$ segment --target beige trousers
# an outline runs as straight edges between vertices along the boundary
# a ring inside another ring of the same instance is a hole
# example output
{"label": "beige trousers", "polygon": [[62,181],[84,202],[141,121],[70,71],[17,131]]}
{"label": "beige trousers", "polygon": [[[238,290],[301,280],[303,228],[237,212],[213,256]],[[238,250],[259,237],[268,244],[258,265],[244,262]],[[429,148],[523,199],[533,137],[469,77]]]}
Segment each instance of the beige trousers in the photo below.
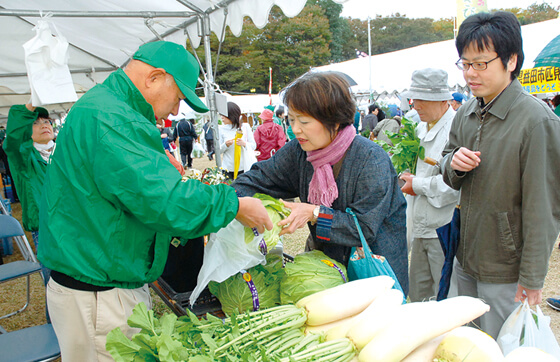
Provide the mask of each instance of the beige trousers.
{"label": "beige trousers", "polygon": [[152,308],[151,298],[147,284],[140,288],[134,289],[124,289],[114,288],[108,291],[96,292],[81,291],[65,287],[57,283],[51,277],[47,286],[47,302],[51,321],[59,342],[63,362],[81,362],[114,361],[105,348],[107,334],[118,326],[129,338],[140,330],[128,326],[127,320],[136,304],[144,302],[148,309]]}

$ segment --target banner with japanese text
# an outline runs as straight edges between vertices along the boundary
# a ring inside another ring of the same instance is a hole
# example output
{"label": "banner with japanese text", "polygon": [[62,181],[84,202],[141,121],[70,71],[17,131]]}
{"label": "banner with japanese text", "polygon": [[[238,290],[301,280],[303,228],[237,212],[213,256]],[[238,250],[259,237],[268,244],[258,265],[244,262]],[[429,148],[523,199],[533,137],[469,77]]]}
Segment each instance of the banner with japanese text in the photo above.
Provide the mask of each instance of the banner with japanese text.
{"label": "banner with japanese text", "polygon": [[560,92],[560,68],[558,67],[546,66],[548,67],[540,67],[521,70],[518,79],[523,87],[527,92],[532,94],[541,93],[551,93]]}
{"label": "banner with japanese text", "polygon": [[457,30],[461,24],[468,16],[481,12],[487,12],[488,10],[487,0],[457,0],[457,17],[456,24]]}

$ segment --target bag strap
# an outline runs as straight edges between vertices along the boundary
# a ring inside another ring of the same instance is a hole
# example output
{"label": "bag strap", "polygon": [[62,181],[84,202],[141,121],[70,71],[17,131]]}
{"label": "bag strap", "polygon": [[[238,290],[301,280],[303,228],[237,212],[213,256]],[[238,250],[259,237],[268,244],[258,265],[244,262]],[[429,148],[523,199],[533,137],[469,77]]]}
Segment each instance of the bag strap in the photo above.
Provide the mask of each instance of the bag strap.
{"label": "bag strap", "polygon": [[364,252],[365,255],[370,257],[371,259],[372,257],[372,253],[370,248],[364,236],[356,215],[355,214],[350,208],[346,208],[346,212],[351,215],[352,215],[355,222],[356,228],[357,228]]}

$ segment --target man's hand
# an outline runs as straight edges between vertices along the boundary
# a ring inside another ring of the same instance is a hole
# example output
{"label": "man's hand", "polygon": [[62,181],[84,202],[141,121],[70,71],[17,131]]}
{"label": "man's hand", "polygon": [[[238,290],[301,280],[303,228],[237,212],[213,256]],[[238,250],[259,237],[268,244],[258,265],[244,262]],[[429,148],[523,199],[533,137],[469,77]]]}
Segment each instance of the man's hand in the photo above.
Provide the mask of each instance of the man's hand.
{"label": "man's hand", "polygon": [[412,196],[416,196],[417,195],[413,190],[412,184],[412,180],[414,177],[414,175],[410,173],[406,172],[405,172],[401,174],[400,179],[404,180],[405,184],[402,186],[401,191]]}
{"label": "man's hand", "polygon": [[542,289],[535,290],[526,288],[518,284],[517,292],[514,301],[519,302],[517,301],[524,302],[526,298],[529,305],[537,305],[541,304],[542,300]]}
{"label": "man's hand", "polygon": [[273,227],[273,224],[265,208],[260,200],[252,197],[239,197],[239,207],[236,219],[245,226],[251,228],[257,228],[258,232],[262,234],[265,230],[265,228],[270,231]]}
{"label": "man's hand", "polygon": [[283,227],[279,235],[289,234],[293,233],[298,229],[304,227],[313,217],[313,212],[316,207],[316,205],[305,203],[296,203],[286,202],[282,200],[282,201],[287,208],[291,209],[291,213],[287,218],[280,221],[278,225]]}
{"label": "man's hand", "polygon": [[468,172],[479,166],[481,161],[479,157],[482,153],[479,151],[472,151],[462,146],[453,156],[451,163],[451,168],[457,171]]}

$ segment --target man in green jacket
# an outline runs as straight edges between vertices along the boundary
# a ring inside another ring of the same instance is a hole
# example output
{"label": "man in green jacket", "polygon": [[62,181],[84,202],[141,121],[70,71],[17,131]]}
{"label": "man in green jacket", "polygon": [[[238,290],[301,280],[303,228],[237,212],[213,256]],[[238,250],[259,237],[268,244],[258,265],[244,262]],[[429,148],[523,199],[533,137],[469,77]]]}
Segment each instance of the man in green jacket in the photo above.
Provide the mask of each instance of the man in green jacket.
{"label": "man in green jacket", "polygon": [[155,118],[166,118],[170,114],[177,115],[180,100],[184,99],[197,112],[204,113],[208,110],[194,92],[200,69],[195,58],[182,47],[174,43],[159,41],[141,46],[125,69],[115,71],[102,83],[91,89],[73,106],[57,139],[57,146],[47,171],[44,196],[40,210],[40,236],[39,259],[53,272],[47,290],[49,312],[62,352],[62,359],[68,361],[98,361],[112,360],[105,348],[106,334],[118,326],[130,337],[138,330],[127,327],[127,319],[136,303],[145,302],[150,309],[151,301],[147,283],[154,281],[161,275],[165,265],[172,235],[190,239],[214,232],[227,225],[235,218],[246,226],[255,227],[260,231],[272,228],[272,223],[260,201],[253,198],[238,198],[234,189],[227,185],[209,186],[194,180],[183,182],[181,176],[165,155]]}
{"label": "man in green jacket", "polygon": [[560,229],[560,195],[556,186],[560,173],[557,162],[560,157],[560,144],[557,139],[560,132],[560,121],[546,104],[524,91],[517,78],[523,62],[522,40],[520,25],[514,14],[506,12],[481,13],[470,16],[461,25],[455,42],[460,58],[457,64],[475,97],[459,108],[452,125],[442,164],[444,181],[453,188],[461,191],[460,237],[455,268],[457,275],[459,295],[467,295],[482,298],[490,305],[490,311],[481,317],[478,325],[487,333],[496,338],[505,320],[521,301],[527,300],[530,305],[541,304],[543,286],[551,253]]}

